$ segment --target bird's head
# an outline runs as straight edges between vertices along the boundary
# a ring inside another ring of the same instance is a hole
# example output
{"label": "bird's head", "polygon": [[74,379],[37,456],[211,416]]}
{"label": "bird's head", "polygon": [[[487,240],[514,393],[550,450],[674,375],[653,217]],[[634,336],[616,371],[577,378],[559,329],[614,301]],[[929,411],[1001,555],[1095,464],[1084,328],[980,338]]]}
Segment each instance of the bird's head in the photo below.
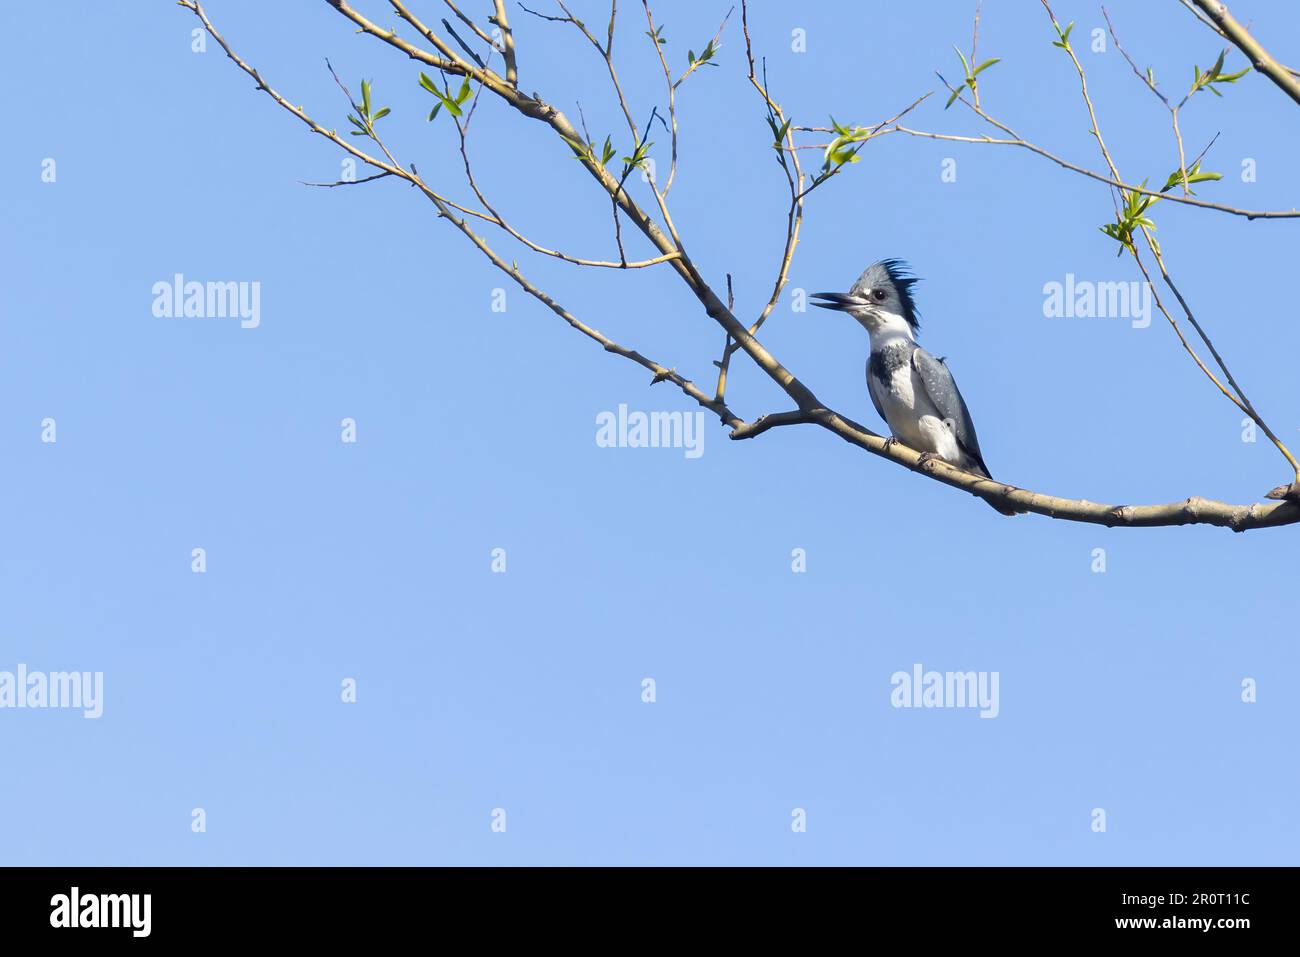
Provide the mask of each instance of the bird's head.
{"label": "bird's head", "polygon": [[911,287],[920,280],[912,275],[907,264],[897,259],[885,259],[874,263],[867,268],[847,293],[814,293],[812,298],[823,300],[813,303],[823,308],[847,312],[873,335],[895,331],[912,337],[919,329],[919,318]]}

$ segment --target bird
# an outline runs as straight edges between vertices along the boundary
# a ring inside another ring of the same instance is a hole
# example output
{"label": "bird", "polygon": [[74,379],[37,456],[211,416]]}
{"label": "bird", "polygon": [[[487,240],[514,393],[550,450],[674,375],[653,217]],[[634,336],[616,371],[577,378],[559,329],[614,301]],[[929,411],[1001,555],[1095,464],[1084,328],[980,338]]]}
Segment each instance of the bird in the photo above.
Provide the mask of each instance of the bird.
{"label": "bird", "polygon": [[[898,441],[921,453],[918,467],[933,457],[983,478],[992,479],[983,457],[971,415],[944,358],[937,359],[915,341],[921,324],[912,287],[919,281],[905,261],[891,257],[872,263],[846,293],[812,293],[815,306],[845,312],[857,321],[870,334],[870,354],[866,369],[868,391],[875,409],[891,430],[891,441]],[[1015,510],[986,499],[994,509],[1005,515],[1018,514]]]}

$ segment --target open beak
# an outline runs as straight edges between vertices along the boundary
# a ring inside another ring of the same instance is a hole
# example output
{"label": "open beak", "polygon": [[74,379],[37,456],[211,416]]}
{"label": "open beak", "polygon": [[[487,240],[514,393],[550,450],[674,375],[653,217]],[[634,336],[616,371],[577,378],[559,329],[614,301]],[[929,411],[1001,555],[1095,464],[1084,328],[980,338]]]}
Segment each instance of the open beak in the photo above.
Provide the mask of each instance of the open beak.
{"label": "open beak", "polygon": [[812,302],[815,305],[827,309],[843,311],[853,308],[867,305],[866,300],[851,295],[839,293],[813,293],[811,298],[825,300]]}

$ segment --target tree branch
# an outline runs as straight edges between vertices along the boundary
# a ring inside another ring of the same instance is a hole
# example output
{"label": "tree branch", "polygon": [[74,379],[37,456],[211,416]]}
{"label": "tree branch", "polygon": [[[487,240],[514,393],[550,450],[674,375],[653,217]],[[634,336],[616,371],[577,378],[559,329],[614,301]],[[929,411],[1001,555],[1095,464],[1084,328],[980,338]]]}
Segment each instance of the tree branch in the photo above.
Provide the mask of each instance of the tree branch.
{"label": "tree branch", "polygon": [[503,54],[506,65],[506,82],[512,86],[517,87],[517,58],[513,35],[509,22],[506,10],[505,0],[494,0],[495,15],[488,19],[501,30],[502,36]]}
{"label": "tree branch", "polygon": [[1209,19],[1215,27],[1244,53],[1255,68],[1266,76],[1295,102],[1300,105],[1300,80],[1287,68],[1277,62],[1232,15],[1225,4],[1217,0],[1192,0],[1195,4]]}
{"label": "tree branch", "polygon": [[[896,132],[927,139],[972,144],[1011,146],[1027,150],[1067,170],[1124,191],[1157,198],[1176,203],[1243,217],[1249,220],[1264,219],[1300,219],[1300,209],[1274,211],[1237,208],[1192,197],[1175,195],[1124,182],[1070,162],[1038,145],[1023,138],[984,112],[982,108],[976,108],[961,96],[960,101],[971,107],[982,118],[1006,132],[1010,138],[1005,139],[982,136],[977,137],[938,133],[909,128],[896,124],[884,132]],[[813,127],[808,130],[823,132],[827,130]]]}
{"label": "tree branch", "polygon": [[[1156,295],[1155,300],[1160,310],[1173,327],[1182,345],[1201,370],[1207,375],[1219,390],[1244,412],[1262,429],[1293,469],[1294,483],[1300,486],[1300,464],[1256,411],[1235,380],[1215,346],[1194,316],[1165,267],[1159,245],[1151,234],[1152,225],[1142,224],[1140,230],[1146,244],[1159,265],[1163,280],[1175,294],[1185,314],[1233,388],[1235,395],[1229,391],[1207,367],[1183,336],[1176,323]],[[1111,175],[1118,181],[1122,178],[1102,136],[1093,103],[1089,93],[1084,69],[1061,29],[1047,0],[1039,0],[1058,34],[1064,38],[1061,46],[1070,59],[1080,80],[1081,95],[1090,119],[1093,134]],[[1141,262],[1136,245],[1131,240],[1125,244],[1150,284],[1150,278]]]}
{"label": "tree branch", "polygon": [[[531,284],[513,264],[508,265],[452,209],[440,195],[425,184],[414,167],[402,168],[370,129],[385,158],[371,156],[320,125],[265,84],[257,72],[238,57],[214,29],[197,0],[180,0],[180,4],[195,13],[230,59],[257,82],[257,87],[313,131],[380,171],[385,171],[415,185],[437,207],[438,215],[455,225],[479,250],[523,288],[584,335],[654,372],[654,381],[670,381],[700,405],[717,413],[740,440],[779,425],[811,422],[868,451],[948,485],[1008,507],[1061,519],[1115,526],[1142,527],[1157,525],[1212,524],[1240,531],[1300,522],[1300,502],[1234,506],[1193,497],[1170,505],[1112,506],[1047,496],[978,476],[874,434],[831,410],[777,360],[717,297],[681,246],[674,243],[622,189],[620,183],[592,157],[580,157],[585,167],[630,220],[664,254],[681,253],[668,262],[704,306],[706,312],[797,405],[795,411],[768,416],[765,424],[747,425],[717,398],[706,394],[674,371],[617,344],[577,320],[547,294]],[[536,96],[523,96],[492,70],[476,68],[444,50],[449,72],[472,76],[524,116],[545,122],[568,143],[578,140],[575,129],[562,113]],[[365,31],[404,51],[401,41],[388,31],[366,28],[342,0],[326,0]]]}
{"label": "tree branch", "polygon": [[[371,137],[385,154],[383,160],[353,146],[332,130],[325,129],[299,107],[293,105],[262,80],[259,73],[236,54],[210,21],[198,0],[178,0],[178,4],[192,11],[230,59],[257,82],[257,88],[316,133],[386,175],[395,176],[418,188],[437,208],[439,216],[456,226],[493,264],[512,278],[519,286],[554,312],[580,333],[600,344],[606,351],[625,357],[654,373],[653,382],[669,381],[702,406],[718,415],[724,424],[735,427],[745,423],[722,402],[708,395],[675,371],[615,342],[576,318],[550,296],[527,280],[516,265],[508,264],[452,210],[457,208],[426,184],[413,166],[409,171],[399,165],[376,135]],[[340,86],[357,109],[350,94],[340,81]]]}

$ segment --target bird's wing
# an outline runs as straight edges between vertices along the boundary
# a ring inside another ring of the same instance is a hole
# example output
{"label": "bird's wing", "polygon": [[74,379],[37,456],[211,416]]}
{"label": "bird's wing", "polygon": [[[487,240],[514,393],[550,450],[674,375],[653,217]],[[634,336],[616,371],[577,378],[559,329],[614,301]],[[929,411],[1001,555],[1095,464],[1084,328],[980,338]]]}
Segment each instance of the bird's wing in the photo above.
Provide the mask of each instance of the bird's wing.
{"label": "bird's wing", "polygon": [[867,365],[867,372],[866,376],[869,394],[874,407],[881,419],[888,425],[888,421],[880,400],[876,393],[878,383],[875,376],[872,375],[871,366],[871,359],[869,359]]}
{"label": "bird's wing", "polygon": [[951,423],[960,447],[987,472],[972,419],[951,372],[943,361],[935,358],[922,348],[918,347],[913,351],[912,361],[929,399],[942,416]]}

